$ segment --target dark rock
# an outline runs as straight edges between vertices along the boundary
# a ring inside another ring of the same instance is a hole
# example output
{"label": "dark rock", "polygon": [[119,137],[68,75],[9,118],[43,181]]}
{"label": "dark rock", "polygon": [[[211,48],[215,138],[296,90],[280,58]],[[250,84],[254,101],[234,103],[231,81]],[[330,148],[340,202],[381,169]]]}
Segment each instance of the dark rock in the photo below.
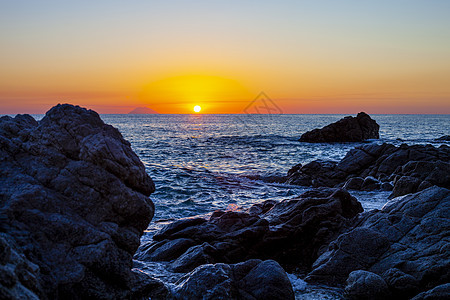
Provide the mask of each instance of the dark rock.
{"label": "dark rock", "polygon": [[0,299],[39,299],[46,298],[46,295],[43,293],[39,278],[41,276],[39,267],[26,258],[22,251],[8,234],[4,233],[0,233]]}
{"label": "dark rock", "polygon": [[376,190],[380,188],[380,182],[372,176],[367,176],[364,180],[363,185],[362,183],[361,189],[365,191],[371,191]]}
{"label": "dark rock", "polygon": [[[14,118],[4,117],[0,118],[0,209],[2,221],[1,229],[23,254],[24,263],[18,274],[15,286],[24,286],[40,298],[124,298],[131,296],[137,276],[131,269],[133,255],[139,245],[141,236],[153,216],[155,206],[148,197],[154,190],[154,184],[139,159],[117,129],[103,123],[98,114],[93,111],[66,104],[53,107],[39,123],[27,115],[19,115]],[[8,253],[7,249],[2,256],[3,261],[7,260]],[[24,298],[27,292],[21,288]],[[15,287],[6,289],[14,292]]]}
{"label": "dark rock", "polygon": [[450,297],[450,283],[446,283],[438,286],[430,290],[419,294],[413,298],[411,299],[414,300],[448,300]]}
{"label": "dark rock", "polygon": [[421,183],[420,179],[416,178],[417,177],[405,176],[401,176],[395,183],[392,194],[391,193],[390,198],[393,198],[397,196],[409,194],[414,192],[418,190],[418,188]]}
{"label": "dark rock", "polygon": [[381,190],[386,191],[392,191],[393,189],[393,185],[389,182],[383,182],[380,186]]}
{"label": "dark rock", "polygon": [[157,244],[148,243],[141,246],[140,251],[135,257],[136,259],[148,261],[169,261],[174,259],[178,257],[182,254],[188,249],[196,243],[191,239],[183,238],[178,239],[165,243],[155,243]]}
{"label": "dark rock", "polygon": [[343,284],[348,275],[354,270],[367,270],[380,276],[388,283],[393,295],[405,295],[409,298],[414,292],[423,291],[448,282],[450,278],[450,247],[446,237],[450,229],[450,190],[435,186],[420,192],[392,200],[386,204],[381,211],[373,211],[362,214],[359,224],[353,229],[344,233],[328,246],[328,250],[320,256],[313,265],[313,269],[308,276],[307,280],[332,284]]}
{"label": "dark rock", "polygon": [[450,135],[443,135],[445,136],[440,136],[442,137],[435,139],[438,141],[450,141]]}
{"label": "dark rock", "polygon": [[396,268],[391,268],[382,274],[382,276],[388,285],[393,292],[393,298],[398,299],[409,299],[418,293],[420,285],[420,283],[417,279],[410,275],[405,273],[400,270]]}
{"label": "dark rock", "polygon": [[[299,165],[289,170],[286,183],[317,187],[338,187],[343,186],[347,189],[354,189],[371,190],[376,189],[393,190],[391,198],[423,190],[433,185],[450,188],[450,147],[443,145],[437,148],[430,145],[415,145],[409,146],[404,144],[399,147],[387,144],[371,144],[357,147],[349,151],[340,162],[316,160],[303,166]],[[366,183],[361,183],[361,178],[366,178]],[[384,183],[393,184],[393,188]]]}
{"label": "dark rock", "polygon": [[213,257],[214,252],[216,252],[216,249],[207,243],[191,247],[184,253],[180,256],[173,262],[170,264],[170,268],[173,272],[177,272],[179,273],[184,272],[188,272],[201,265],[206,264],[214,263],[216,261]]}
{"label": "dark rock", "polygon": [[364,112],[361,112],[355,117],[348,116],[336,122],[319,129],[314,129],[303,134],[300,139],[301,142],[319,143],[338,142],[360,142],[369,139],[379,139],[379,125]]}
{"label": "dark rock", "polygon": [[262,260],[253,259],[242,263],[231,265],[221,263],[202,265],[180,279],[175,288],[175,299],[279,299],[294,299],[294,294],[291,283],[282,267],[276,262],[272,260],[260,261]]}
{"label": "dark rock", "polygon": [[361,190],[362,186],[364,182],[364,179],[360,177],[352,177],[345,183],[343,187],[344,189],[357,190]]}
{"label": "dark rock", "polygon": [[256,205],[250,208],[249,212],[215,211],[207,222],[194,219],[181,220],[168,225],[154,236],[154,241],[138,250],[138,257],[142,258],[149,257],[153,260],[165,260],[159,256],[159,249],[166,249],[181,239],[189,239],[196,243],[170,263],[171,268],[179,273],[189,271],[202,264],[222,262],[227,263],[235,263],[253,258],[266,259],[274,259],[287,269],[309,270],[311,265],[326,245],[353,222],[353,218],[362,210],[360,203],[345,190],[323,188],[306,192],[295,199],[286,200],[276,203],[270,200]]}
{"label": "dark rock", "polygon": [[345,291],[347,298],[351,299],[370,300],[383,300],[390,296],[390,293],[387,285],[383,278],[378,275],[371,272],[366,271],[362,270],[358,270],[350,273],[350,274],[347,280],[347,286],[345,287]]}

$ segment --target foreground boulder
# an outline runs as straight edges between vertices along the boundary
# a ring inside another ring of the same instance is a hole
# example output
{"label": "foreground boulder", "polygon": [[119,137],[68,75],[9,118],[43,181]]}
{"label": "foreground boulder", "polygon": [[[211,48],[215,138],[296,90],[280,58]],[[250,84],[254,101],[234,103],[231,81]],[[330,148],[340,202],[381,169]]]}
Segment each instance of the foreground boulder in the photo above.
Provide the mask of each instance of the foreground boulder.
{"label": "foreground boulder", "polygon": [[330,187],[341,187],[358,190],[374,190],[378,189],[393,190],[391,197],[403,195],[420,191],[434,185],[450,188],[450,147],[443,145],[437,148],[431,145],[415,145],[409,146],[405,144],[398,147],[390,144],[370,144],[357,147],[349,151],[340,162],[319,160],[311,162],[303,166],[299,165],[295,166],[288,171],[287,183],[301,185],[319,187],[323,186]]}
{"label": "foreground boulder", "polygon": [[220,263],[215,265],[210,264],[202,265],[186,275],[178,281],[174,291],[174,299],[245,299],[251,300],[262,299],[275,299],[285,300],[294,299],[294,294],[291,283],[282,267],[276,262],[272,260],[261,261],[261,260],[255,259],[232,265]]}
{"label": "foreground boulder", "polygon": [[135,258],[144,261],[165,261],[170,262],[169,267],[176,272],[187,272],[202,264],[221,263],[236,263],[255,258],[276,260],[286,269],[307,272],[323,247],[327,245],[343,230],[351,224],[354,217],[363,210],[360,203],[346,191],[337,189],[316,189],[302,194],[296,199],[285,200],[279,203],[270,200],[253,206],[247,212],[229,211],[217,211],[213,213],[209,220],[198,218],[181,220],[170,224],[154,235],[153,241],[141,246]]}
{"label": "foreground boulder", "polygon": [[[387,203],[381,211],[374,211],[363,214],[360,223],[354,228],[339,236],[317,260],[313,265],[313,269],[306,280],[331,284],[342,285],[347,280],[348,285],[346,289],[348,293],[357,298],[365,298],[364,291],[368,289],[378,290],[380,297],[386,294],[383,281],[387,284],[394,299],[409,299],[420,292],[432,289],[437,286],[448,283],[450,279],[450,247],[448,236],[450,229],[450,191],[444,188],[432,187],[421,192],[394,199]],[[372,273],[366,273],[362,271],[351,273],[358,270],[364,270]],[[441,294],[446,289],[440,289]],[[447,297],[449,296],[447,287]]]}
{"label": "foreground boulder", "polygon": [[0,242],[0,267],[14,276],[4,275],[0,281],[0,292],[8,298],[54,298],[66,299],[89,298],[127,298],[138,295],[147,288],[137,284],[150,281],[144,275],[131,272],[132,257],[139,245],[141,236],[152,218],[155,206],[148,197],[154,190],[154,184],[146,173],[143,165],[116,128],[103,123],[98,114],[92,111],[70,105],[58,105],[50,110],[42,120],[38,122],[28,115],[0,118],[0,213],[2,238]]}
{"label": "foreground boulder", "polygon": [[334,123],[328,125],[320,129],[316,129],[307,132],[302,135],[299,140],[302,142],[317,143],[344,142],[360,142],[369,139],[379,139],[379,125],[370,116],[363,112],[359,112],[356,117],[348,116]]}

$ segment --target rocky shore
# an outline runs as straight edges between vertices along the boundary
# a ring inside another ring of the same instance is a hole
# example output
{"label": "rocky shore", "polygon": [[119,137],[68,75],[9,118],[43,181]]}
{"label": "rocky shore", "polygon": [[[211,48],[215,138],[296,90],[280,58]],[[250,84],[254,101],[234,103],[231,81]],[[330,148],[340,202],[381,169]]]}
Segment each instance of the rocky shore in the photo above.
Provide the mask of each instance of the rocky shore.
{"label": "rocky shore", "polygon": [[[104,123],[95,112],[71,105],[58,105],[50,110],[39,123],[27,115],[0,118],[0,299],[294,299],[294,292],[286,271],[297,274],[308,282],[339,288],[350,299],[447,299],[450,295],[449,273],[450,267],[450,233],[449,147],[444,145],[437,148],[429,145],[402,146],[367,144],[351,150],[340,162],[318,161],[293,167],[288,174],[288,183],[314,187],[297,197],[279,202],[270,200],[256,204],[245,210],[214,211],[209,218],[187,218],[170,223],[154,235],[151,241],[140,244],[140,239],[153,216],[155,209],[149,195],[156,189],[138,157],[116,129]],[[132,267],[134,258],[140,261],[162,262],[173,272],[185,274],[175,284],[169,286]],[[353,189],[372,190],[392,190],[391,198],[382,209],[364,212],[359,201],[348,192]],[[357,118],[372,124],[365,115],[358,114]]]}
{"label": "rocky shore", "polygon": [[390,198],[420,191],[435,185],[446,188],[450,188],[450,146],[442,145],[437,148],[431,145],[409,145],[403,144],[399,147],[389,144],[369,144],[356,147],[348,152],[346,156],[340,161],[321,161],[317,160],[304,165],[299,164],[289,170],[287,183],[306,186],[321,187],[341,187],[352,190],[364,190],[368,191],[380,189],[385,190],[393,190]]}

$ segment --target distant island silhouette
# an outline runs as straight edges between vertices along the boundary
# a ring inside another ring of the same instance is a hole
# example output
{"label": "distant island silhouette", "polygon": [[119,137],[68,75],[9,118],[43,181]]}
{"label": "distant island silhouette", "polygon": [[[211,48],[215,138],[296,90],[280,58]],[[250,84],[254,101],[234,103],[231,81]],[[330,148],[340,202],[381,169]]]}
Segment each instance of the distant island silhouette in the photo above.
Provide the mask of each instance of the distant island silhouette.
{"label": "distant island silhouette", "polygon": [[159,114],[158,112],[154,110],[147,107],[136,107],[136,108],[129,112],[128,114]]}

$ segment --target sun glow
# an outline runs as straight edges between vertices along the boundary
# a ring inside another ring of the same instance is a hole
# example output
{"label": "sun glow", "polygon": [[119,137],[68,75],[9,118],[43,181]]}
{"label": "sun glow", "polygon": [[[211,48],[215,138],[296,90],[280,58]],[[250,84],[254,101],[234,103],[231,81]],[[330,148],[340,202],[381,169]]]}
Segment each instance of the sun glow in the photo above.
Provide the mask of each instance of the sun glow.
{"label": "sun glow", "polygon": [[201,107],[199,105],[195,105],[197,106],[194,106],[193,110],[195,111],[193,112],[199,113],[201,111]]}
{"label": "sun glow", "polygon": [[193,105],[197,105],[201,108],[198,102],[199,101],[207,107],[208,114],[221,113],[235,113],[240,111],[250,99],[254,98],[254,94],[250,92],[237,81],[217,76],[197,75],[187,75],[183,76],[170,77],[152,82],[142,88],[142,92],[139,96],[144,106],[149,107],[161,113],[192,113]]}

